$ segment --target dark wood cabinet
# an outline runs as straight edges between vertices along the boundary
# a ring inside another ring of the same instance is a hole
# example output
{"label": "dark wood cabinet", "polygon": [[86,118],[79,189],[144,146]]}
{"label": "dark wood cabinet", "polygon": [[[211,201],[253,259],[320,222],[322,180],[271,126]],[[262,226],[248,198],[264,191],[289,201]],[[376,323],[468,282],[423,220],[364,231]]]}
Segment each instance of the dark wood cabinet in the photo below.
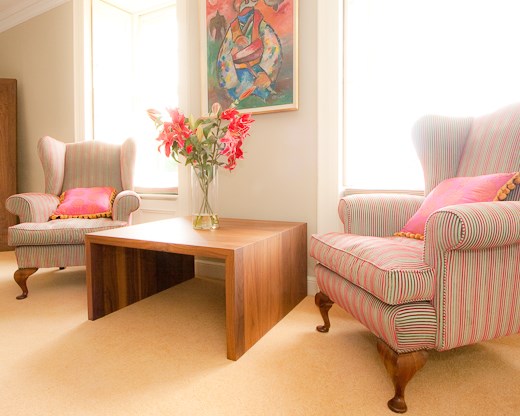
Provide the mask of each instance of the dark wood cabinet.
{"label": "dark wood cabinet", "polygon": [[17,128],[16,129],[17,121],[16,111],[17,105],[17,81],[14,79],[0,79],[0,251],[6,251],[14,249],[7,245],[7,231],[9,226],[16,224],[16,217],[7,211],[5,205],[6,199],[17,192],[16,175],[17,166],[16,163],[17,156],[16,152]]}

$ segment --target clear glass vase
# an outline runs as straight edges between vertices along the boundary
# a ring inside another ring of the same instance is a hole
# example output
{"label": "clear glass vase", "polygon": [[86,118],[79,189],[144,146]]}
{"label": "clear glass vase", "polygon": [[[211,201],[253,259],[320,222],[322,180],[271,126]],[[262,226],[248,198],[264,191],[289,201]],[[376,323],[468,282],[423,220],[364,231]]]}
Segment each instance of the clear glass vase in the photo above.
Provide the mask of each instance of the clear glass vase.
{"label": "clear glass vase", "polygon": [[218,207],[218,165],[191,165],[192,209],[192,223],[194,229],[210,230],[219,228]]}

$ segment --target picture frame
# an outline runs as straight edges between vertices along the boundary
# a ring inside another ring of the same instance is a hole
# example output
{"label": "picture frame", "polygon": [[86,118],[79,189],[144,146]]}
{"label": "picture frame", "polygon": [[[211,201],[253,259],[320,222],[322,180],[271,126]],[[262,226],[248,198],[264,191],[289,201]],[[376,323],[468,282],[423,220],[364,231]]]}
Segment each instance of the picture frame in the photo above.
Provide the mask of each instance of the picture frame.
{"label": "picture frame", "polygon": [[298,110],[298,0],[199,0],[201,36],[201,74],[202,108],[203,113],[210,112],[212,104],[218,102],[223,108],[227,108],[235,101],[237,110],[254,114]]}

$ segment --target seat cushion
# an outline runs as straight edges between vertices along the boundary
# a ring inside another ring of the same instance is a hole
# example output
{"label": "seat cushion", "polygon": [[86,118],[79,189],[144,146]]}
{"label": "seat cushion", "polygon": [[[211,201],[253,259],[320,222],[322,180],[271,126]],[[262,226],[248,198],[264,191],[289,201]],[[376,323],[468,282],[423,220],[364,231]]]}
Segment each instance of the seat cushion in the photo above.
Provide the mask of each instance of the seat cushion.
{"label": "seat cushion", "polygon": [[437,321],[435,309],[429,301],[408,303],[400,305],[390,305],[381,301],[364,290],[321,265],[317,264],[315,270],[318,285],[321,291],[328,295],[330,299],[347,311],[369,329],[373,334],[382,339],[393,349],[399,353],[404,353],[417,350],[436,348]]}
{"label": "seat cushion", "polygon": [[85,234],[88,233],[126,226],[128,224],[123,221],[115,221],[109,218],[89,219],[84,219],[75,218],[71,219],[62,219],[39,223],[22,223],[8,228],[8,245],[13,246],[56,245],[79,244],[84,244]]}
{"label": "seat cushion", "polygon": [[423,241],[401,237],[373,237],[333,232],[321,235],[312,235],[310,243],[310,255],[321,264],[347,280],[365,290],[387,304],[396,305],[411,302],[431,300],[434,293],[434,275],[433,270],[423,262]]}

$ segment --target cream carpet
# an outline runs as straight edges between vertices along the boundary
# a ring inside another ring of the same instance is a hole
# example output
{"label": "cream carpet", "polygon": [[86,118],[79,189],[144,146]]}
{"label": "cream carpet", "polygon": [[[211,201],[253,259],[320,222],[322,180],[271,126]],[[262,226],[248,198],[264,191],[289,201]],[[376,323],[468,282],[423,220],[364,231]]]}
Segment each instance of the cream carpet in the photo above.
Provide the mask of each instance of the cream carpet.
{"label": "cream carpet", "polygon": [[[87,320],[85,269],[81,267],[62,270],[42,269],[29,279],[29,297],[21,302],[14,298],[21,292],[12,279],[16,266],[14,253],[0,253],[0,415],[126,415],[367,415],[371,416],[392,415],[385,405],[393,392],[391,382],[377,353],[374,336],[337,306],[331,309],[331,333],[319,334],[313,328],[322,320],[312,298],[308,297],[239,360],[235,363],[226,359],[224,289],[222,282],[197,278],[93,322]],[[520,415],[520,335],[442,353],[433,352],[425,366],[410,383],[407,390],[408,415]]]}

